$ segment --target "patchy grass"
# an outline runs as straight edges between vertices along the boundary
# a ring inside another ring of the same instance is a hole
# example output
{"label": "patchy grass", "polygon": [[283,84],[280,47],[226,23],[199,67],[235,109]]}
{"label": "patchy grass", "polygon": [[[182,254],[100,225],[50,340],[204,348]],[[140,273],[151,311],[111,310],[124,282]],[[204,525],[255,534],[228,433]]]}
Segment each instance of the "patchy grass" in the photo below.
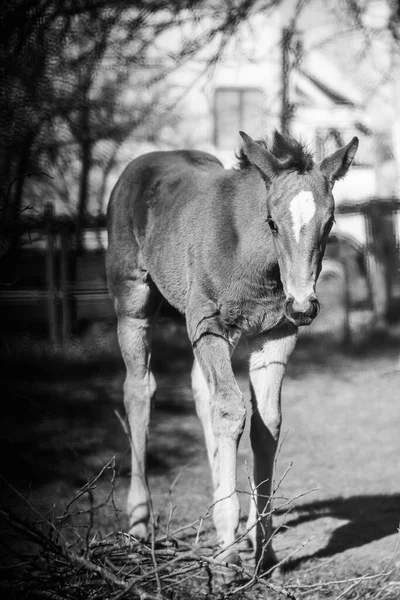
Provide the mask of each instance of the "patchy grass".
{"label": "patchy grass", "polygon": [[[284,573],[276,582],[302,599],[398,599],[400,595],[400,561],[396,551],[400,513],[398,408],[400,335],[396,332],[376,338],[363,334],[352,349],[343,350],[323,332],[303,333],[289,367],[283,390],[283,433],[276,480],[287,471],[277,495],[275,522],[278,528],[275,546],[280,559],[286,558]],[[3,346],[2,395],[3,418],[1,424],[1,471],[7,483],[1,485],[1,503],[4,509],[12,508],[29,521],[40,520],[35,511],[46,517],[63,513],[67,504],[87,482],[94,478],[111,457],[116,456],[113,503],[98,510],[92,528],[103,536],[116,532],[116,510],[122,529],[127,525],[122,511],[129,479],[129,445],[114,410],[123,413],[122,396],[124,369],[118,350],[114,328],[96,327],[83,340],[72,343],[65,353],[25,336],[24,346],[15,339]],[[157,335],[153,361],[159,386],[152,424],[149,452],[149,480],[155,512],[173,531],[198,519],[211,503],[212,490],[201,429],[190,394],[191,353],[183,326],[163,326]],[[249,446],[246,429],[239,451],[239,474],[244,528],[248,502],[247,465]],[[171,597],[194,597],[208,594],[206,580],[183,582]],[[248,398],[246,370],[246,346],[240,347],[234,361],[240,387]],[[265,597],[266,589],[258,583],[240,595],[251,600]],[[107,497],[109,482],[97,481],[98,502]],[[194,539],[195,526],[182,533],[182,544]],[[204,527],[207,541],[214,535],[209,518]],[[278,507],[297,497],[289,512]],[[244,565],[252,567],[251,555],[243,551]],[[280,597],[268,589],[268,598]]]}

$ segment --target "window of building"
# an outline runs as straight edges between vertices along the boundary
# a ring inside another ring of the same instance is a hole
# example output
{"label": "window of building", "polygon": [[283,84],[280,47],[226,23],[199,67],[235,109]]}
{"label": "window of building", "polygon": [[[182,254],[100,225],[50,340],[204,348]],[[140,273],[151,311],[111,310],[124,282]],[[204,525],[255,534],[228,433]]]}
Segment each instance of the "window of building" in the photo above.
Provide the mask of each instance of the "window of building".
{"label": "window of building", "polygon": [[232,149],[238,143],[238,131],[242,130],[252,136],[258,137],[262,136],[263,126],[264,100],[264,94],[262,90],[257,88],[229,87],[222,87],[215,90],[214,103],[214,142],[217,147],[223,149],[228,148]]}

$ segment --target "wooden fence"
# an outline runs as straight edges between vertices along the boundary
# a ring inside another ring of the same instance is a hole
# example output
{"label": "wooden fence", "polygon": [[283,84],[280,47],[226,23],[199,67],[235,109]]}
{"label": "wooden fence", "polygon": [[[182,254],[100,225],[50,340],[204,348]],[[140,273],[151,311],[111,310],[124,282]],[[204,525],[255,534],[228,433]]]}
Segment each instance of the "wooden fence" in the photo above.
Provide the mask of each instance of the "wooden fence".
{"label": "wooden fence", "polygon": [[[105,244],[98,243],[92,248],[85,248],[78,250],[75,238],[74,222],[67,218],[55,218],[52,205],[48,205],[42,219],[27,225],[26,242],[22,247],[18,263],[5,281],[0,282],[0,314],[3,329],[25,329],[30,327],[41,330],[55,343],[66,342],[76,330],[79,323],[115,318],[114,311],[107,287],[105,267]],[[84,235],[92,231],[97,237],[101,231],[105,232],[105,216],[95,219],[88,219],[85,225]]]}
{"label": "wooden fence", "polygon": [[[400,319],[400,199],[372,199],[367,202],[356,204],[341,204],[337,211],[338,217],[361,215],[364,221],[365,233],[365,244],[363,248],[367,273],[366,273],[369,290],[369,301],[374,314],[375,321],[380,324]],[[340,258],[346,267],[346,255]]]}

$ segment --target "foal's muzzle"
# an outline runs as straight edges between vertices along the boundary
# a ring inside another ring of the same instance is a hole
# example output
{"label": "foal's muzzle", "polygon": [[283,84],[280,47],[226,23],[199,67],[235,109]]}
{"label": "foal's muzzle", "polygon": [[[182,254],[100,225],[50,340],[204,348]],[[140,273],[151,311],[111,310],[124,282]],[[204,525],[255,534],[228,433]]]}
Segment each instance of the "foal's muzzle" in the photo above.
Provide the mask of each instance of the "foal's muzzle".
{"label": "foal's muzzle", "polygon": [[311,296],[303,301],[302,302],[295,300],[292,296],[288,296],[286,300],[284,309],[285,315],[295,326],[302,326],[309,325],[319,313],[320,309],[320,305],[318,300],[315,296]]}

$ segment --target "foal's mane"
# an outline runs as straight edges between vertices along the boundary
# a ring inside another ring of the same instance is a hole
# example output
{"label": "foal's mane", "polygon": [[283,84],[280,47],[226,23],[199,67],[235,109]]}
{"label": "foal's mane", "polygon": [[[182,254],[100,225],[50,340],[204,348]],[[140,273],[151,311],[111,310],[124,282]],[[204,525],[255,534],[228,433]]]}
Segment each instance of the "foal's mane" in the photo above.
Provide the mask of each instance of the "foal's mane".
{"label": "foal's mane", "polygon": [[[285,169],[290,170],[294,170],[301,174],[309,171],[314,167],[313,154],[308,150],[304,144],[289,136],[285,136],[275,131],[272,145],[267,138],[254,141],[273,154],[276,158],[285,160]],[[240,170],[245,170],[251,168],[251,163],[248,158],[243,147],[235,153],[236,158],[238,162],[236,167]]]}

